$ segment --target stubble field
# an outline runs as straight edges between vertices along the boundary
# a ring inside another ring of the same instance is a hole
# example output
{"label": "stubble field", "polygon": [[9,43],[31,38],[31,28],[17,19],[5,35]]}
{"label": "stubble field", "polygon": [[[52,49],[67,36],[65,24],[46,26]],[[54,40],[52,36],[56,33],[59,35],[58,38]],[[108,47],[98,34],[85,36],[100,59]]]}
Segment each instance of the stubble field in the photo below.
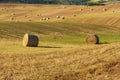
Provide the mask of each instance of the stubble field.
{"label": "stubble field", "polygon": [[[120,26],[120,4],[109,5],[103,6],[84,6],[52,5],[39,5],[17,4],[0,4],[0,80],[120,80],[120,72],[119,74],[120,68]],[[25,33],[31,33],[37,35],[39,38],[39,47],[26,47],[22,46],[22,38]],[[86,44],[85,39],[88,34],[93,34],[96,33],[100,38],[100,44],[96,45]],[[56,16],[64,16],[66,19],[56,19]],[[43,18],[47,18],[51,18],[48,20],[40,20]]]}

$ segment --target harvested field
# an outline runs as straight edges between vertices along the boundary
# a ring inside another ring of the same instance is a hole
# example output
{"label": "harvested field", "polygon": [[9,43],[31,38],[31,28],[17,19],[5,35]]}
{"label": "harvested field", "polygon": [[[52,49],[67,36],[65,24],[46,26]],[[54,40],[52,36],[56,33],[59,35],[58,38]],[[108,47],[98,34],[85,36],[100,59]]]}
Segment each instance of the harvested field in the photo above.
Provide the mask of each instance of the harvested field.
{"label": "harvested field", "polygon": [[[116,4],[101,6],[86,6],[64,5],[54,5],[22,4],[0,4],[0,80],[120,80],[120,42],[120,4]],[[24,47],[22,44],[23,35],[26,33],[36,34],[40,40],[38,47]],[[97,34],[100,38],[99,44],[87,44],[85,41],[87,34]],[[66,16],[64,20],[62,20],[62,16]],[[44,18],[50,19],[48,20],[40,20]],[[105,11],[102,9],[108,9]]]}
{"label": "harvested field", "polygon": [[[68,5],[64,6],[67,8],[63,8],[63,5],[39,5],[25,4],[27,5],[23,4],[0,4],[1,11],[0,14],[1,14],[0,16],[0,20],[3,21],[10,21],[11,15],[11,14],[15,13],[14,18],[16,19],[13,21],[29,22],[27,21],[31,20],[35,22],[41,22],[40,19],[44,17],[51,17],[50,21],[55,22],[56,22],[56,20],[55,16],[64,16],[62,15],[67,16],[67,21],[72,21],[70,20],[74,21],[72,20],[77,21],[79,21],[83,23],[95,24],[104,25],[104,24],[109,25],[120,25],[119,22],[120,24],[119,14],[120,16],[120,4],[114,4],[102,6],[72,6]],[[77,18],[73,18],[72,14],[77,14]],[[36,16],[36,14],[43,14],[40,16]],[[27,17],[24,16],[28,15],[27,16]],[[91,10],[92,8],[92,12]],[[103,19],[104,17],[104,21]]]}
{"label": "harvested field", "polygon": [[19,79],[24,80],[22,79],[37,80],[45,79],[43,80],[49,79],[56,80],[60,79],[63,80],[76,80],[80,79],[89,80],[101,79],[104,80],[108,79],[108,78],[112,80],[116,80],[120,79],[119,66],[120,68],[120,58],[119,60],[120,54],[120,47],[119,43],[111,43],[113,44],[94,45],[87,45],[77,46],[73,46],[73,48],[68,48],[71,50],[68,50],[64,51],[64,50],[48,52],[41,53],[40,50],[38,53],[34,54],[0,54],[0,77],[2,80],[6,79],[9,80],[14,80]]}

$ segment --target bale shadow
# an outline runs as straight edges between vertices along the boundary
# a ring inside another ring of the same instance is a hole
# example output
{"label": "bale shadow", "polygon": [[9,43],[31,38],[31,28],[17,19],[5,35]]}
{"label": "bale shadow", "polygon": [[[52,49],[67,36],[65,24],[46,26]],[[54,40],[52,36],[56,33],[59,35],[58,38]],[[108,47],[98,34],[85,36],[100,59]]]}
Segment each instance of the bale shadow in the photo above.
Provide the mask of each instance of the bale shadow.
{"label": "bale shadow", "polygon": [[62,48],[62,47],[50,46],[37,46],[40,48]]}
{"label": "bale shadow", "polygon": [[105,44],[111,44],[108,42],[101,42],[99,43],[100,45]]}

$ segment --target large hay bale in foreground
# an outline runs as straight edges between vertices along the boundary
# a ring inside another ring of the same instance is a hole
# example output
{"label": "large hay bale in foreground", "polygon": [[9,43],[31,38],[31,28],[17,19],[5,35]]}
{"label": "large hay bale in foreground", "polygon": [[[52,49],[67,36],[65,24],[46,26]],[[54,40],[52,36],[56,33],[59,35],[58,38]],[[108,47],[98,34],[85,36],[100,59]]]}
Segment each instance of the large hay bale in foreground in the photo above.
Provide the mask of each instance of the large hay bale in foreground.
{"label": "large hay bale in foreground", "polygon": [[39,42],[39,40],[37,36],[36,35],[26,34],[25,34],[23,38],[23,46],[33,47],[37,47]]}
{"label": "large hay bale in foreground", "polygon": [[86,42],[89,44],[99,44],[99,37],[95,34],[91,35],[88,35],[86,39]]}

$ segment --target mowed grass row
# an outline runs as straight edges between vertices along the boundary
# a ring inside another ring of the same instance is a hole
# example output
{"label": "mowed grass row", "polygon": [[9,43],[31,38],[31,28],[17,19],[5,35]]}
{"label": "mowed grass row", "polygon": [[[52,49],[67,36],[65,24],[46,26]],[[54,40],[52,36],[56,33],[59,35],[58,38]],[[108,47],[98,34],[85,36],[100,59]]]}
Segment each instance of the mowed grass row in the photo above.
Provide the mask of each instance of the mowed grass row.
{"label": "mowed grass row", "polygon": [[98,25],[88,24],[77,23],[73,22],[74,23],[70,22],[72,23],[64,22],[0,22],[1,26],[0,24],[0,38],[3,39],[9,39],[22,41],[22,37],[23,37],[25,33],[29,33],[37,35],[40,39],[40,41],[45,42],[55,42],[65,44],[85,44],[85,39],[88,34],[98,34],[100,38],[100,42],[102,43],[107,42],[107,43],[112,42],[116,42],[120,41],[120,30],[119,32],[120,28],[119,27],[109,26]]}

